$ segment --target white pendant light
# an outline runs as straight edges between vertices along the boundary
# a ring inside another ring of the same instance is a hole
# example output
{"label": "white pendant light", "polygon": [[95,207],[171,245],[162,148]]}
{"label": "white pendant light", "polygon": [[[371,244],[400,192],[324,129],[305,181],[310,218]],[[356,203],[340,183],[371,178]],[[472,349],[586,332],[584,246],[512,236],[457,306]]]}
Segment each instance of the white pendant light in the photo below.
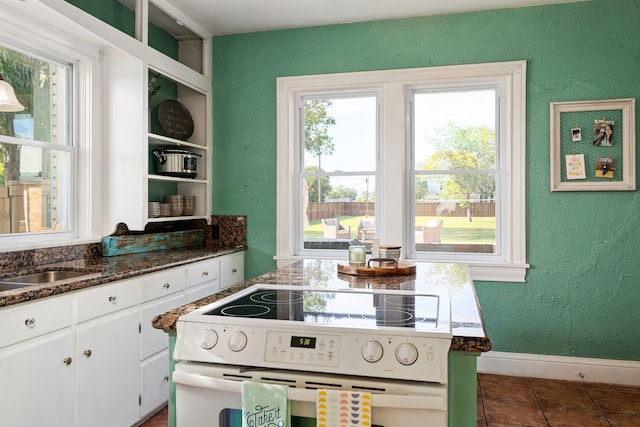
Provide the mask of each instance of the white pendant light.
{"label": "white pendant light", "polygon": [[24,110],[25,108],[17,99],[14,90],[10,84],[4,80],[3,76],[0,74],[0,112],[18,112]]}

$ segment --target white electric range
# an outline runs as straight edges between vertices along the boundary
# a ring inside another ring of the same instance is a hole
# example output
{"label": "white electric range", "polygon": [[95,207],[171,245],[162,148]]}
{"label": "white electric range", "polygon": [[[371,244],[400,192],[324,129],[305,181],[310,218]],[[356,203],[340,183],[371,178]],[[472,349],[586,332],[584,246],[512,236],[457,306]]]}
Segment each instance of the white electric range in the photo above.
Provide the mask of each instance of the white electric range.
{"label": "white electric range", "polygon": [[374,426],[421,425],[430,420],[428,425],[445,426],[447,401],[447,360],[451,339],[450,303],[448,294],[422,294],[411,291],[360,289],[338,289],[269,285],[256,285],[182,316],[177,323],[177,339],[173,356],[177,363],[173,378],[176,385],[176,407],[178,426],[208,424],[222,427],[240,425],[230,413],[237,412],[241,401],[239,391],[242,380],[288,384],[293,416],[301,424],[314,417],[314,389],[329,388],[369,390],[373,393]]}

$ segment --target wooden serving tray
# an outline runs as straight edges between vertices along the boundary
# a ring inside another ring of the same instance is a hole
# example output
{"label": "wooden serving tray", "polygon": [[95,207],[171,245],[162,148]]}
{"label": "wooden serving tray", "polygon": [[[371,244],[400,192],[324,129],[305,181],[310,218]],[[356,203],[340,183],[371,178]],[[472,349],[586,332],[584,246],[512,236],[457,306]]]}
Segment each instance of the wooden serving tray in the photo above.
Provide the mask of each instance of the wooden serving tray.
{"label": "wooden serving tray", "polygon": [[366,266],[357,266],[349,265],[348,262],[343,263],[343,262],[338,263],[338,272],[351,275],[364,276],[391,276],[415,274],[416,270],[415,263],[408,261],[400,260],[394,265],[388,266],[375,266],[381,264],[375,260],[386,260],[384,259],[373,258],[375,259],[370,259]]}

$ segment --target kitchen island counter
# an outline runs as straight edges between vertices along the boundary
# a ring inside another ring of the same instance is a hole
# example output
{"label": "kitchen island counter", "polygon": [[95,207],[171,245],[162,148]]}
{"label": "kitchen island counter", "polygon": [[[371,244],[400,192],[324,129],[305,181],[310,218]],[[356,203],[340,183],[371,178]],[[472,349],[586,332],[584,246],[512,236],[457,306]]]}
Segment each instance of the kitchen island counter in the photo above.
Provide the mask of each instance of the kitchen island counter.
{"label": "kitchen island counter", "polygon": [[[256,284],[270,284],[288,286],[302,286],[346,289],[353,288],[390,289],[426,293],[449,292],[451,303],[451,321],[453,337],[448,357],[448,427],[471,427],[477,424],[477,358],[481,353],[491,350],[491,342],[484,329],[481,310],[477,300],[474,286],[467,265],[448,263],[416,263],[416,274],[401,276],[372,277],[352,276],[337,272],[338,261],[306,259],[267,273],[250,280],[239,283],[202,299],[157,316],[153,320],[153,326],[168,333],[170,351],[171,355],[175,346],[177,321],[180,316],[240,291]],[[176,427],[175,400],[175,386],[171,380],[169,402],[169,427]],[[171,357],[169,361],[171,372],[175,366],[175,361]]]}
{"label": "kitchen island counter", "polygon": [[292,264],[230,287],[207,297],[158,316],[153,321],[153,327],[169,332],[175,330],[177,321],[180,316],[251,286],[257,284],[293,285],[335,288],[361,288],[411,290],[422,292],[448,291],[451,296],[452,330],[453,338],[450,350],[469,352],[485,352],[491,350],[491,343],[484,329],[480,307],[476,298],[475,289],[466,265],[449,263],[416,263],[416,274],[409,275],[377,277],[353,276],[337,272],[338,261],[328,260],[308,260],[299,261]]}

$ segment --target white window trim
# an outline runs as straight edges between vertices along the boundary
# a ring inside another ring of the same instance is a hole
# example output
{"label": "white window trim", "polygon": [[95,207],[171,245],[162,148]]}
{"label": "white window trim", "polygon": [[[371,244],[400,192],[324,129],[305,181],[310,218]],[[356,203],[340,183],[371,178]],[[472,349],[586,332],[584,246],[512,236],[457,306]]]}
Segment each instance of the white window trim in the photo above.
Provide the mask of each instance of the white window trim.
{"label": "white window trim", "polygon": [[[384,113],[404,110],[406,103],[406,87],[428,84],[445,84],[462,80],[470,83],[497,80],[504,82],[506,90],[506,164],[505,203],[508,203],[504,239],[511,244],[505,246],[504,259],[498,262],[467,262],[474,280],[524,282],[528,265],[526,260],[525,195],[525,123],[526,61],[505,62],[348,73],[285,77],[277,78],[277,178],[276,259],[280,267],[301,258],[295,254],[295,234],[292,230],[296,222],[295,143],[296,97],[300,93],[381,88],[384,100],[380,108],[380,177],[378,201],[381,214],[385,206],[405,206],[408,193],[406,186],[406,151],[407,129],[404,115]],[[378,224],[380,238],[386,244],[400,245],[411,240],[405,233],[405,212],[401,210],[385,210],[384,221]],[[326,258],[336,258],[334,254],[327,254]]]}
{"label": "white window trim", "polygon": [[[103,87],[101,65],[103,43],[91,33],[83,29],[74,22],[38,2],[9,2],[1,0],[3,12],[0,16],[0,37],[9,43],[30,48],[35,52],[50,52],[54,56],[66,59],[73,63],[72,89],[73,93],[73,116],[70,120],[76,124],[68,136],[74,140],[76,156],[72,161],[76,165],[74,179],[75,187],[72,192],[74,231],[67,233],[45,233],[10,235],[0,237],[0,252],[58,246],[62,244],[78,244],[99,241],[101,237],[99,227],[102,202],[102,184],[100,179],[101,145],[101,110]],[[75,197],[81,194],[80,201]],[[39,28],[35,33],[32,28]]]}

